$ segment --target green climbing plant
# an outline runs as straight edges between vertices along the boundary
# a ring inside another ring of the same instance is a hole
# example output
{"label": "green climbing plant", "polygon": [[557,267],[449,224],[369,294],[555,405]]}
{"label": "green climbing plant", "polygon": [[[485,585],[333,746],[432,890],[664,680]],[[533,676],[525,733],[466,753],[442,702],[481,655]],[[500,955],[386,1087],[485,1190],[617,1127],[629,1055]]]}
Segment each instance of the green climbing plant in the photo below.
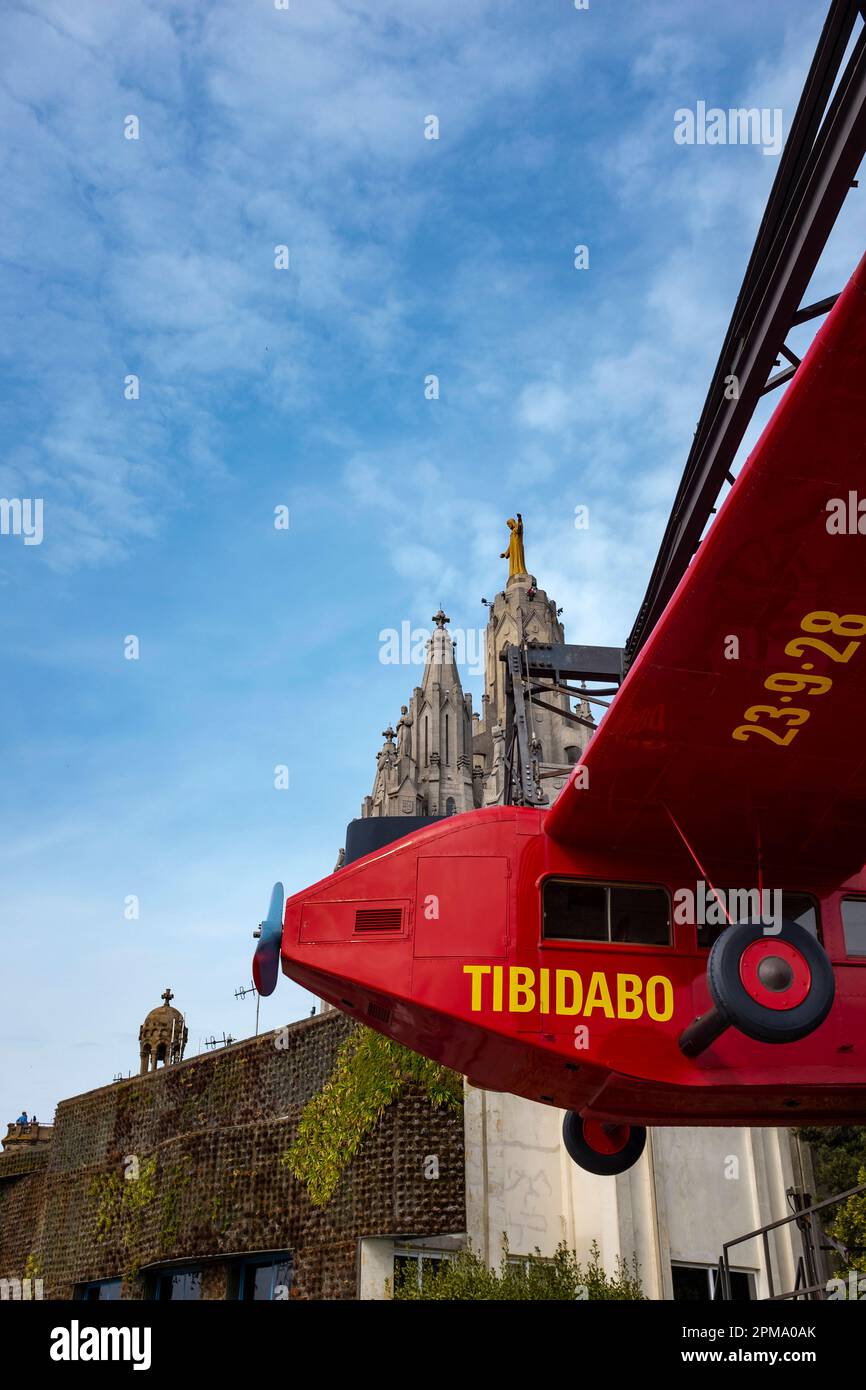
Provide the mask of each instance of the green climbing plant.
{"label": "green climbing plant", "polygon": [[115,1171],[95,1176],[89,1186],[88,1195],[95,1208],[95,1223],[97,1239],[103,1241],[110,1239],[117,1240],[124,1259],[126,1276],[132,1276],[137,1270],[136,1253],[140,1241],[144,1214],[157,1198],[156,1174],[157,1161],[155,1157],[142,1161],[135,1179],[127,1179],[122,1171]]}
{"label": "green climbing plant", "polygon": [[538,1249],[528,1257],[512,1258],[504,1239],[499,1270],[487,1265],[480,1255],[470,1249],[458,1251],[452,1258],[422,1267],[420,1280],[417,1266],[413,1261],[396,1274],[391,1295],[396,1300],[488,1301],[503,1300],[576,1301],[644,1301],[636,1255],[629,1266],[618,1256],[612,1276],[607,1274],[602,1264],[599,1246],[593,1241],[588,1262],[584,1265],[564,1241],[559,1244],[552,1258],[543,1258]]}
{"label": "green climbing plant", "polygon": [[421,1087],[430,1105],[460,1112],[463,1101],[462,1078],[444,1066],[424,1058],[373,1030],[360,1027],[345,1040],[338,1052],[333,1072],[323,1087],[304,1107],[294,1142],[281,1160],[306,1187],[312,1203],[323,1208],[330,1201],[342,1174],[384,1112],[409,1086]]}
{"label": "green climbing plant", "polygon": [[162,1252],[167,1252],[173,1248],[177,1240],[181,1224],[183,1189],[189,1186],[192,1179],[192,1160],[187,1156],[184,1160],[176,1163],[164,1174],[162,1184],[161,1215],[159,1235]]}

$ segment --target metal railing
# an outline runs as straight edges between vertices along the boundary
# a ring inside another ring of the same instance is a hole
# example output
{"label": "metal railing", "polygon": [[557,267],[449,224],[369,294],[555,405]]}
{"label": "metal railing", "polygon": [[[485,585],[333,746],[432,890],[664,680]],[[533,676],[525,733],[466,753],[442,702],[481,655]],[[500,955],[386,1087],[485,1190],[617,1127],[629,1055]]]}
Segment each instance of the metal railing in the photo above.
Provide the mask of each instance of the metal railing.
{"label": "metal railing", "polygon": [[[732,1290],[730,1250],[734,1247],[755,1239],[761,1238],[769,1292],[767,1302],[802,1298],[820,1301],[827,1297],[827,1281],[821,1278],[819,1270],[825,1251],[838,1249],[838,1246],[826,1244],[818,1213],[866,1191],[865,1183],[813,1204],[810,1198],[789,1189],[788,1196],[796,1205],[795,1210],[788,1216],[767,1224],[725,1243],[718,1263],[714,1299],[729,1301],[733,1298]],[[775,1291],[769,1233],[795,1223],[801,1234],[803,1250],[798,1259],[794,1289],[781,1292]]]}

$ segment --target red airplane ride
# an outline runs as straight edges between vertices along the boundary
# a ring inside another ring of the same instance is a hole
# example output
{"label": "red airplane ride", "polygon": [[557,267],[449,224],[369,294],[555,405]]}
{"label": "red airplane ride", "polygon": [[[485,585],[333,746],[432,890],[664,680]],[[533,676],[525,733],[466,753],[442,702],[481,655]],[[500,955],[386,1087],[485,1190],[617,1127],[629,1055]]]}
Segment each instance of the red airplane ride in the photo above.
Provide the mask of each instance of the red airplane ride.
{"label": "red airplane ride", "polygon": [[[466,1075],[472,1083],[566,1109],[565,1143],[575,1161],[598,1174],[625,1171],[641,1154],[647,1125],[849,1124],[866,1122],[866,266],[865,257],[827,319],[568,783],[548,811],[502,805],[438,821],[354,862],[286,901],[278,884],[253,962],[257,989],[271,994],[279,970],[365,1024]],[[733,890],[782,890],[781,919],[767,924],[730,908]],[[706,881],[706,923],[694,916]]]}

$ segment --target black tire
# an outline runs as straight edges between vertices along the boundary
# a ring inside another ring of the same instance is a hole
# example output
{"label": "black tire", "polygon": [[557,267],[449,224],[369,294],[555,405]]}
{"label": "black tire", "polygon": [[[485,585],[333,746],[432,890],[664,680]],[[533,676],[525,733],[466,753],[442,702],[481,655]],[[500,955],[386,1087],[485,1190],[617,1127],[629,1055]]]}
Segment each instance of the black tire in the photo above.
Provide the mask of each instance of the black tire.
{"label": "black tire", "polygon": [[[708,986],[716,1007],[731,1026],[754,1040],[770,1043],[786,1043],[806,1037],[818,1028],[830,1011],[835,997],[835,979],[831,963],[821,944],[802,927],[789,919],[783,919],[779,933],[769,934],[760,923],[740,923],[724,928],[712,947],[707,966]],[[755,988],[772,1006],[755,996],[744,984],[743,972],[755,980],[754,960],[758,960],[768,982],[755,981]],[[798,954],[805,963],[806,971],[798,968],[799,982],[790,964]],[[749,948],[760,942],[765,944],[750,954],[753,965],[750,973],[744,959]],[[785,1002],[786,995],[796,1001],[805,989],[804,997],[788,1006]],[[773,943],[781,943],[779,955],[773,952]]]}
{"label": "black tire", "polygon": [[[587,1136],[587,1128],[581,1116],[577,1112],[567,1111],[563,1121],[563,1141],[570,1158],[583,1170],[602,1176],[612,1176],[628,1170],[638,1161],[646,1144],[646,1130],[643,1126],[627,1125],[609,1126],[611,1144],[616,1144],[621,1137],[624,1142],[612,1153],[600,1152],[598,1148],[594,1147]],[[592,1122],[594,1126],[600,1127],[598,1122]]]}

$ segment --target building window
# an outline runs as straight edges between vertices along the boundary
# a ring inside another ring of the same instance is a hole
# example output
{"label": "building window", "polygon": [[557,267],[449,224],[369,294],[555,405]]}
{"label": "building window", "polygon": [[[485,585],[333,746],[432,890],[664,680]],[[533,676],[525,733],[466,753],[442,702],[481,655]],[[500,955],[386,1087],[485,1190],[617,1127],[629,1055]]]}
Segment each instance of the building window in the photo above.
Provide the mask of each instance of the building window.
{"label": "building window", "polygon": [[522,1271],[524,1275],[528,1275],[533,1265],[537,1268],[542,1266],[554,1272],[556,1265],[556,1261],[549,1257],[543,1257],[536,1254],[532,1256],[509,1254],[506,1259],[506,1267]]}
{"label": "building window", "polygon": [[238,1299],[242,1301],[277,1301],[289,1299],[293,1272],[293,1257],[290,1251],[276,1255],[246,1260],[241,1263],[239,1274]]}
{"label": "building window", "polygon": [[574,765],[578,762],[580,754],[580,748],[575,745],[570,745],[565,747],[565,753],[569,765]]}
{"label": "building window", "polygon": [[429,721],[428,716],[425,715],[424,722],[424,765],[428,766],[428,733]]}
{"label": "building window", "polygon": [[448,1252],[422,1249],[402,1249],[394,1254],[394,1284],[395,1288],[405,1280],[417,1281],[419,1290],[423,1285],[425,1276],[438,1270],[443,1263],[449,1261],[452,1257]]}
{"label": "building window", "polygon": [[446,800],[445,814],[449,816],[456,814],[456,803],[454,797],[448,797]]}
{"label": "building window", "polygon": [[[797,923],[818,940],[821,940],[817,901],[808,894],[796,892],[782,892],[782,916]],[[715,941],[728,924],[724,921],[721,925],[717,924],[699,923],[697,929],[698,946],[709,948]],[[767,897],[768,911],[772,911],[772,897]],[[727,897],[731,890],[722,888],[718,890]],[[760,910],[760,899],[755,898],[756,907]],[[707,888],[707,902],[713,896]]]}
{"label": "building window", "polygon": [[842,900],[841,909],[846,952],[848,956],[866,957],[866,899],[849,897]]}
{"label": "building window", "polygon": [[[673,1301],[711,1301],[722,1296],[718,1283],[720,1278],[718,1267],[672,1263]],[[754,1275],[749,1272],[732,1270],[729,1275],[732,1301],[752,1301],[754,1297]]]}
{"label": "building window", "polygon": [[665,945],[670,944],[670,906],[667,892],[660,888],[594,884],[572,879],[547,879],[543,886],[543,938],[550,940]]}
{"label": "building window", "polygon": [[161,1272],[156,1275],[154,1297],[158,1301],[170,1300],[175,1301],[196,1301],[201,1299],[201,1287],[202,1271],[196,1267],[186,1269]]}
{"label": "building window", "polygon": [[445,764],[448,765],[450,760],[449,751],[449,716],[446,712],[445,719]]}
{"label": "building window", "polygon": [[121,1278],[89,1282],[76,1286],[74,1297],[80,1301],[98,1301],[121,1300]]}

